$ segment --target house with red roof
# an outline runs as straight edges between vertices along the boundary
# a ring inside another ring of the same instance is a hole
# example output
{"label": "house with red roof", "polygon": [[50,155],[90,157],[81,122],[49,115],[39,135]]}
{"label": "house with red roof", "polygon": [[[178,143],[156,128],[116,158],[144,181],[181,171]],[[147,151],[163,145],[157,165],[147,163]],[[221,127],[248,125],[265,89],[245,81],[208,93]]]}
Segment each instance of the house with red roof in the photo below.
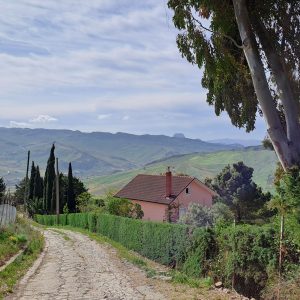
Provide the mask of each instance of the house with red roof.
{"label": "house with red roof", "polygon": [[115,197],[128,199],[134,203],[140,204],[144,214],[143,219],[152,221],[175,222],[184,214],[186,213],[188,206],[192,203],[198,203],[205,206],[211,207],[213,198],[217,194],[195,177],[183,176],[174,176],[168,167],[168,171],[163,175],[151,175],[139,174],[134,178],[115,195]]}

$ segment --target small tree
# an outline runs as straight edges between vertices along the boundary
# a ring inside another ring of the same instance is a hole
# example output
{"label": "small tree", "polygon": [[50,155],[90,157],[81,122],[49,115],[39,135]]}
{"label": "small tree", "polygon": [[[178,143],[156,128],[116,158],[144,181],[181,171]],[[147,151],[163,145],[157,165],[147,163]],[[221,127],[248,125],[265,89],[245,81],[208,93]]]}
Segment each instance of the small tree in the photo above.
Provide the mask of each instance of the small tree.
{"label": "small tree", "polygon": [[233,214],[228,206],[222,203],[216,203],[210,208],[197,203],[191,203],[188,208],[186,214],[180,218],[179,223],[186,224],[199,227],[211,226],[216,224],[219,222],[227,222],[230,221],[231,223],[234,217]]}
{"label": "small tree", "polygon": [[252,180],[253,172],[253,168],[248,167],[241,161],[230,166],[226,166],[213,180],[206,180],[206,184],[212,187],[218,194],[220,198],[216,200],[222,202],[228,206],[234,214],[236,221],[247,220],[252,219],[259,210],[264,206],[266,202],[270,200],[271,195],[268,193],[263,193],[261,188],[256,185]]}
{"label": "small tree", "polygon": [[107,203],[106,208],[107,206],[107,211],[111,214],[120,216],[124,217],[140,219],[143,218],[144,214],[142,210],[140,205],[136,203],[134,204],[130,201],[127,199],[117,198],[113,197],[109,197],[109,199],[107,199]]}
{"label": "small tree", "polygon": [[26,182],[26,178],[23,178],[19,183],[15,185],[15,194],[14,192],[15,199],[18,204],[22,204],[24,203],[25,187]]}
{"label": "small tree", "polygon": [[191,203],[188,208],[186,214],[181,217],[179,221],[179,223],[181,223],[199,227],[209,226],[213,225],[213,220],[210,208],[201,205],[197,203]]}
{"label": "small tree", "polygon": [[268,203],[268,207],[273,210],[276,210],[280,218],[280,234],[279,257],[279,275],[281,275],[283,261],[285,230],[285,220],[288,215],[292,215],[296,217],[299,223],[300,201],[300,173],[299,168],[293,168],[279,178],[276,184],[277,195]]}

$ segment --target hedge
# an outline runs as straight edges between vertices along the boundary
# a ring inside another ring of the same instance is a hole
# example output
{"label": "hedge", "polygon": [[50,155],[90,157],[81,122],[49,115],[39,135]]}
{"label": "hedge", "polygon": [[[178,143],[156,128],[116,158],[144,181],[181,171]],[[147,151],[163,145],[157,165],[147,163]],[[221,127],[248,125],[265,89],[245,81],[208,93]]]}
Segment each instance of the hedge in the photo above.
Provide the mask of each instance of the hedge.
{"label": "hedge", "polygon": [[[192,242],[195,236],[207,236],[212,235],[207,230],[198,228],[193,230],[189,227],[184,225],[171,224],[167,223],[159,223],[126,218],[107,214],[79,213],[75,214],[60,215],[60,224],[83,228],[106,236],[120,243],[129,249],[133,250],[150,259],[172,267],[181,268],[184,264],[186,260],[193,243]],[[36,215],[35,220],[39,223],[50,226],[57,225],[57,221],[56,216],[48,215]],[[198,266],[195,266],[195,270],[190,272],[196,276],[205,275],[203,270]],[[202,248],[209,249],[209,238],[203,240],[204,244]],[[202,263],[204,259],[197,263]]]}
{"label": "hedge", "polygon": [[[120,243],[129,249],[133,250],[150,259],[181,270],[192,277],[210,276],[217,280],[221,280],[229,287],[233,282],[236,290],[248,296],[259,297],[260,293],[275,270],[278,259],[278,232],[269,226],[247,225],[228,226],[214,229],[192,228],[188,226],[168,223],[160,223],[126,218],[107,214],[79,213],[60,216],[60,224],[84,228],[108,237]],[[56,224],[56,216],[49,216],[36,215],[35,220],[39,223],[50,226]],[[299,257],[291,263],[299,264]]]}

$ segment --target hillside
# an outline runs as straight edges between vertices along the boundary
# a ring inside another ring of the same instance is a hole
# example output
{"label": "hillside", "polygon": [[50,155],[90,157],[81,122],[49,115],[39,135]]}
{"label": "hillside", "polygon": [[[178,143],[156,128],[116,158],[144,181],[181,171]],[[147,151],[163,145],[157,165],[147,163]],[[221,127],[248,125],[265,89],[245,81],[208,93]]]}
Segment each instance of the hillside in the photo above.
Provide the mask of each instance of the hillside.
{"label": "hillside", "polygon": [[110,190],[115,190],[120,188],[130,181],[134,176],[140,173],[153,174],[158,174],[163,172],[166,170],[166,166],[173,166],[176,173],[182,173],[197,177],[201,180],[203,180],[207,177],[212,177],[218,173],[224,166],[240,161],[244,161],[245,164],[254,168],[254,181],[261,186],[264,190],[272,191],[273,189],[272,183],[273,179],[273,175],[276,167],[277,159],[275,152],[253,148],[249,148],[244,150],[228,151],[223,151],[212,153],[203,153],[191,154],[174,157],[149,164],[143,168],[122,172],[107,176],[86,178],[86,182],[89,188],[92,193],[100,195]]}
{"label": "hillside", "polygon": [[66,172],[68,162],[72,162],[75,175],[80,177],[108,175],[118,172],[126,171],[139,168],[152,161],[162,159],[176,155],[198,152],[213,152],[223,150],[228,150],[241,148],[241,146],[233,145],[226,145],[206,142],[197,139],[179,138],[160,135],[137,135],[122,133],[115,134],[102,132],[84,133],[79,131],[63,130],[31,129],[13,128],[0,128],[0,176],[4,176],[8,186],[12,186],[25,176],[27,151],[31,149],[31,159],[39,164],[43,174],[52,143],[55,142],[56,146],[56,154],[59,159],[60,170]]}

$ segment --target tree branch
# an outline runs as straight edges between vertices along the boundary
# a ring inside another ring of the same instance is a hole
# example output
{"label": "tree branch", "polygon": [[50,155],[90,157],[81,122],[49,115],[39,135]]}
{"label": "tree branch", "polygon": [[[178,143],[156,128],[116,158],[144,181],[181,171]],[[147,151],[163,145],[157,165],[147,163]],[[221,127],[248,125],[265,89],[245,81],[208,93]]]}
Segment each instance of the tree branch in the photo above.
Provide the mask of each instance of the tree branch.
{"label": "tree branch", "polygon": [[237,48],[242,49],[245,47],[243,45],[239,45],[232,37],[223,33],[217,32],[210,29],[202,25],[202,23],[193,16],[192,15],[193,20],[203,29],[210,32],[220,36],[222,36],[230,40]]}

